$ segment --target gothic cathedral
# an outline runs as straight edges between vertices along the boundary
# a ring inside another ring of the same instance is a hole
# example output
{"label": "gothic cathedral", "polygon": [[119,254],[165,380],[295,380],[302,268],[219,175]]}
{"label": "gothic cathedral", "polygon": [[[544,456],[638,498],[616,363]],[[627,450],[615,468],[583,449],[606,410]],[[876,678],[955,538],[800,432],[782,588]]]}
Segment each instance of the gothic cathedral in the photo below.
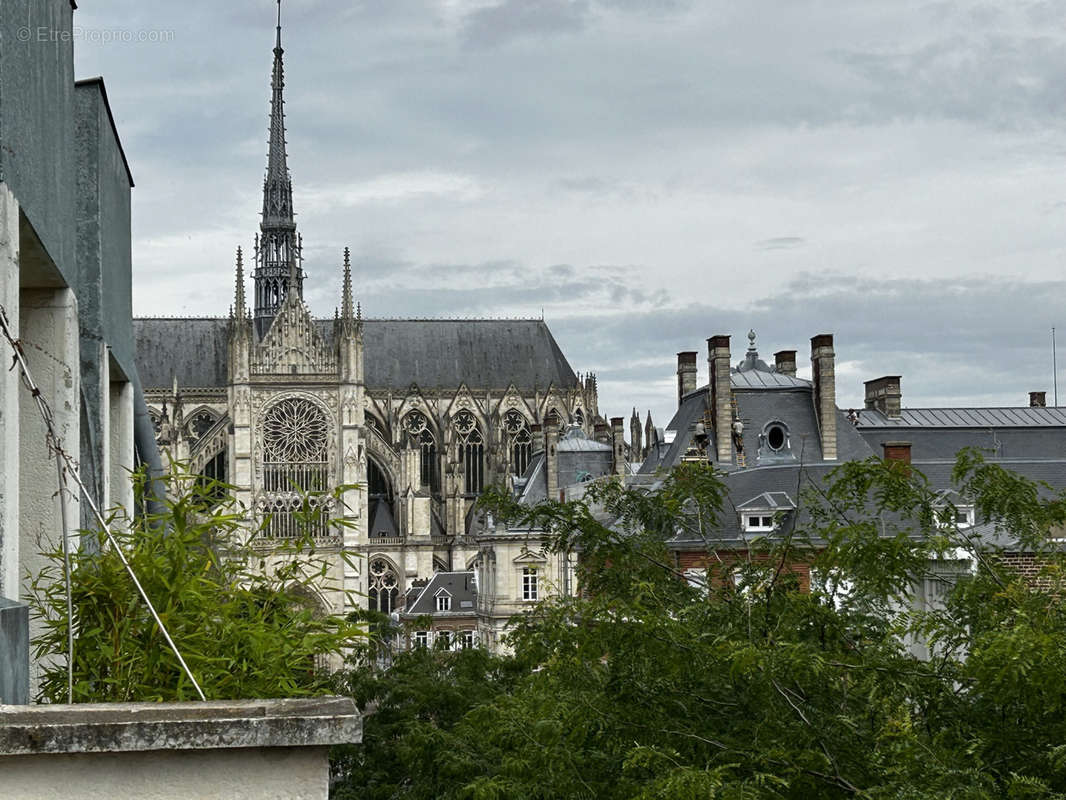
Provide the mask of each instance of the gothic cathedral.
{"label": "gothic cathedral", "polygon": [[[543,320],[364,319],[354,299],[349,252],[344,252],[339,306],[332,320],[315,319],[303,301],[304,271],[286,151],[283,100],[283,54],[279,21],[273,61],[269,146],[260,229],[253,248],[253,304],[247,308],[243,254],[237,249],[234,303],[228,318],[143,318],[135,320],[138,366],[161,447],[196,473],[221,478],[237,487],[237,496],[249,510],[264,550],[293,536],[302,496],[309,494],[344,525],[323,523],[312,531],[317,552],[331,554],[333,590],[317,598],[325,611],[346,612],[358,605],[386,612],[399,611],[408,589],[440,572],[471,570],[480,550],[471,511],[476,496],[491,482],[511,485],[527,471],[544,422],[603,438],[606,426],[599,417],[595,376],[576,376]],[[353,484],[334,501],[332,489]]]}

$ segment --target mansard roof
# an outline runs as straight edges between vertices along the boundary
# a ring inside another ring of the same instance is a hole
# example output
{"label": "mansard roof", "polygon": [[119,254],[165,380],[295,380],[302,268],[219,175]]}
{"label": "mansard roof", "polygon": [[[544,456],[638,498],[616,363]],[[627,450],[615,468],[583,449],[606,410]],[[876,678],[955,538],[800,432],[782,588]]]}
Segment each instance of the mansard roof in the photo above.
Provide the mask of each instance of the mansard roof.
{"label": "mansard roof", "polygon": [[[476,389],[505,390],[512,383],[520,389],[575,386],[577,377],[544,320],[490,320],[364,319],[363,324],[365,379],[367,388],[406,391],[413,383],[424,389],[453,389],[462,383]],[[227,318],[140,318],[134,320],[138,369],[145,388],[169,388],[176,376],[180,387],[192,388],[223,387],[227,382]],[[332,320],[318,320],[317,324],[326,341],[332,341]]]}
{"label": "mansard roof", "polygon": [[[411,605],[404,612],[404,616],[469,616],[475,614],[477,593],[474,571],[459,571],[457,572],[437,572]],[[436,611],[435,598],[444,591],[452,598],[450,610],[446,612]]]}

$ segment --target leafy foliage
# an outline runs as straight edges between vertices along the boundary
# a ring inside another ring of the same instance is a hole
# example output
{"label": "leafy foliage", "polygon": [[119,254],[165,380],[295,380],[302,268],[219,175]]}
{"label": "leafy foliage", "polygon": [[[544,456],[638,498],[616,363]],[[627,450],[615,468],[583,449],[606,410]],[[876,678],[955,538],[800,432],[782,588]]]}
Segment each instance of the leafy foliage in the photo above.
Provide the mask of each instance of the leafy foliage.
{"label": "leafy foliage", "polygon": [[[977,507],[981,529],[956,525],[955,509],[914,468],[873,460],[839,467],[828,484],[809,484],[799,512],[782,523],[776,536],[743,544],[716,540],[715,516],[724,512],[726,490],[707,466],[682,465],[654,492],[600,483],[582,501],[518,508],[502,493],[492,499],[494,513],[546,530],[550,549],[579,549],[582,597],[550,599],[512,622],[513,657],[503,661],[483,656],[476,669],[456,672],[453,659],[477,656],[415,651],[371,679],[372,692],[355,672],[352,685],[367,712],[366,743],[338,762],[338,796],[348,798],[924,798],[1066,798],[1066,610],[1063,606],[1063,559],[1052,537],[1064,522],[1063,502],[1047,490],[964,451],[954,472],[962,502]],[[679,570],[664,542],[678,530],[703,540],[707,567],[700,580]],[[1044,567],[1036,579],[1014,572],[997,542],[1009,530]],[[961,557],[973,568],[955,569]]]}
{"label": "leafy foliage", "polygon": [[[294,541],[281,549],[284,558],[269,558],[252,547],[243,512],[230,497],[228,485],[175,473],[169,479],[176,492],[161,511],[130,518],[121,510],[115,511],[110,526],[134,571],[208,699],[300,696],[328,691],[331,682],[325,664],[330,658],[340,663],[342,650],[360,631],[342,618],[323,614],[313,601],[317,589],[327,584],[326,562],[314,555],[313,541]],[[75,702],[189,700],[198,697],[118,557],[100,531],[87,531],[97,547],[85,547],[73,555],[72,590],[75,625],[74,696]],[[36,613],[45,621],[44,633],[34,641],[35,653],[45,668],[39,692],[42,701],[67,702],[67,621],[62,550],[49,553],[50,565],[32,580]],[[134,474],[137,497],[146,490],[144,474]],[[305,515],[320,513],[307,506]]]}

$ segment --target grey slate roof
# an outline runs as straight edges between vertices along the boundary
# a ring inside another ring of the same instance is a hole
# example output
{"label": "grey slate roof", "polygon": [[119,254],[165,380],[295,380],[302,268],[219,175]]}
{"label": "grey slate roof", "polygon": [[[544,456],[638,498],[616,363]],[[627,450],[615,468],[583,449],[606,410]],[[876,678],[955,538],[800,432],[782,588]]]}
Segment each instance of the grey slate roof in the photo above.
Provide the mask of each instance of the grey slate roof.
{"label": "grey slate roof", "polygon": [[375,506],[372,515],[372,521],[368,530],[368,536],[372,539],[382,537],[394,537],[399,535],[398,527],[393,516],[389,502],[378,500],[373,502]]}
{"label": "grey slate roof", "polygon": [[734,390],[739,389],[786,389],[805,388],[809,389],[812,385],[810,381],[774,371],[767,371],[754,369],[741,371],[734,369],[731,373],[731,384]]}
{"label": "grey slate roof", "polygon": [[766,510],[793,509],[797,507],[786,491],[771,491],[769,492],[764,492],[744,502],[737,504],[736,508],[741,511],[746,510]]}
{"label": "grey slate roof", "polygon": [[135,318],[133,322],[136,350],[136,364],[145,389],[170,388],[175,376],[180,387],[221,387],[226,386],[228,353],[227,338],[227,320],[219,318]]}
{"label": "grey slate roof", "polygon": [[903,408],[899,418],[888,418],[876,409],[864,409],[859,412],[858,428],[905,428],[909,427],[946,428],[1029,427],[1066,427],[1066,408],[1050,407],[991,407],[987,408]]}
{"label": "grey slate roof", "polygon": [[[454,389],[464,382],[468,387],[504,390],[513,382],[520,389],[573,386],[578,380],[544,320],[480,320],[368,319],[364,321],[365,382],[368,388],[407,390],[413,383],[424,389]],[[167,388],[176,375],[180,386],[203,388],[227,385],[227,318],[140,318],[134,320],[138,368],[145,388]],[[328,341],[332,340],[332,320],[317,322]]]}
{"label": "grey slate roof", "polygon": [[[435,617],[456,616],[473,616],[476,611],[476,595],[475,574],[472,570],[460,572],[437,572],[412,604],[404,610],[404,616],[415,616],[430,615]],[[448,612],[437,611],[435,598],[441,591],[446,592],[451,598],[451,608]]]}
{"label": "grey slate roof", "polygon": [[890,441],[906,441],[911,443],[912,462],[934,459],[947,459],[953,461],[958,451],[965,447],[975,447],[983,451],[987,457],[997,459],[1060,459],[1066,457],[1066,426],[1054,428],[1043,424],[1038,424],[1030,428],[1009,427],[1005,428],[988,427],[966,428],[937,427],[855,428],[877,454],[882,455],[882,443]]}

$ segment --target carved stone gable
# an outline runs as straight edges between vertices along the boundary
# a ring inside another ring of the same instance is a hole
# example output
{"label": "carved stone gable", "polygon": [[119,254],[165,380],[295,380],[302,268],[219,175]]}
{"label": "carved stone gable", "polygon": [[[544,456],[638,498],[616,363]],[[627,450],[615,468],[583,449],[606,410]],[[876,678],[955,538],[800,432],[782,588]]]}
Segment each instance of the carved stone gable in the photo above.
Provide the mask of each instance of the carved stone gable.
{"label": "carved stone gable", "polygon": [[307,307],[295,293],[290,292],[273,321],[267,334],[255,349],[252,365],[252,374],[309,375],[337,373],[336,353],[328,346],[319,332]]}
{"label": "carved stone gable", "polygon": [[460,385],[449,405],[446,412],[447,417],[452,417],[461,410],[471,411],[479,414],[484,412],[481,406],[472,395],[467,387],[465,383]]}

